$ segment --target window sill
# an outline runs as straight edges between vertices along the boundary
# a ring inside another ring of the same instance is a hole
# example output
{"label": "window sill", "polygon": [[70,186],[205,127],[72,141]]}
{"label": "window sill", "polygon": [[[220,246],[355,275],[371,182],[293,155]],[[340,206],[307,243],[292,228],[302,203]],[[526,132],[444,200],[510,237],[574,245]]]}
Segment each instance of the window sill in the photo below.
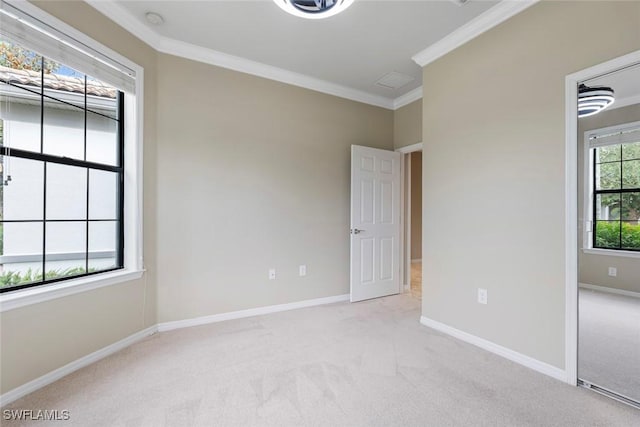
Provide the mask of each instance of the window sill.
{"label": "window sill", "polygon": [[9,292],[0,295],[0,312],[3,312],[22,307],[47,301],[107,286],[137,279],[143,276],[144,270],[120,270],[118,271],[105,273],[74,279],[51,285],[31,288]]}
{"label": "window sill", "polygon": [[617,257],[636,258],[640,258],[640,252],[629,251],[617,250],[597,249],[589,248],[585,248],[581,250],[586,254],[597,255],[612,256]]}

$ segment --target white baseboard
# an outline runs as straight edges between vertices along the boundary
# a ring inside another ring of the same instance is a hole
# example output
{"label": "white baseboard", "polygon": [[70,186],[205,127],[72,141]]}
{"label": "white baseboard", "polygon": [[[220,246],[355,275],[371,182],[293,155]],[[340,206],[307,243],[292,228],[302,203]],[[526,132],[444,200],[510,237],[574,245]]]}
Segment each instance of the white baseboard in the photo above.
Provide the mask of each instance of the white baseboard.
{"label": "white baseboard", "polygon": [[459,330],[447,325],[428,318],[422,315],[419,323],[474,345],[524,366],[564,382],[567,382],[567,375],[565,370],[556,367],[512,350],[471,334]]}
{"label": "white baseboard", "polygon": [[0,408],[24,396],[56,381],[67,375],[121,350],[157,332],[157,324],[131,335],[119,341],[78,359],[44,375],[7,392],[0,396]]}
{"label": "white baseboard", "polygon": [[188,327],[201,325],[229,320],[249,317],[309,307],[339,302],[350,301],[350,294],[339,295],[315,299],[307,300],[284,304],[274,305],[212,315],[189,319],[159,323],[157,331],[161,332]]}
{"label": "white baseboard", "polygon": [[638,298],[640,298],[640,293],[636,292],[607,287],[595,285],[584,283],[579,283],[579,287],[582,288],[589,289],[609,293],[627,296]]}

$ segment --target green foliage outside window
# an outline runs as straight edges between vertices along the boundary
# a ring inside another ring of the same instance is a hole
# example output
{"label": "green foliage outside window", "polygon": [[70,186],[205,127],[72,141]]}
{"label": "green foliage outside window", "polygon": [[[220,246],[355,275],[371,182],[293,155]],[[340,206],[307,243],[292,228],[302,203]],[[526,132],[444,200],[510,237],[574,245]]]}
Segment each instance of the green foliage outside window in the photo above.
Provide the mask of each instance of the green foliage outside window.
{"label": "green foliage outside window", "polygon": [[614,221],[610,222],[598,222],[596,226],[595,247],[606,248],[640,249],[640,225],[629,224],[625,222],[621,223]]}
{"label": "green foliage outside window", "polygon": [[[29,269],[23,273],[8,271],[0,274],[0,288],[42,281],[42,272],[38,269],[35,270]],[[73,267],[71,268],[52,270],[48,270],[45,276],[45,280],[67,277],[83,274],[85,273],[85,267]],[[95,269],[90,267],[89,272],[95,271]]]}

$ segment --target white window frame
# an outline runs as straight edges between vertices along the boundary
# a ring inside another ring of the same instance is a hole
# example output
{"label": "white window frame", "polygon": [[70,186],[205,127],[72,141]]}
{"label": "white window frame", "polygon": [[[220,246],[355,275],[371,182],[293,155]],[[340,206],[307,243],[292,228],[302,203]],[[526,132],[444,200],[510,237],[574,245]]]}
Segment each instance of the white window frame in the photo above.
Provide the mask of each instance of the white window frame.
{"label": "white window frame", "polygon": [[141,278],[144,272],[143,251],[143,164],[144,68],[135,63],[26,1],[16,1],[2,0],[40,21],[55,28],[86,46],[126,66],[135,72],[135,94],[125,93],[125,116],[124,143],[125,173],[124,216],[124,268],[116,271],[97,274],[35,287],[6,292],[0,295],[0,312],[6,311],[25,306]]}
{"label": "white window frame", "polygon": [[593,225],[594,221],[592,208],[594,195],[593,189],[594,177],[592,173],[593,155],[593,150],[590,146],[590,140],[594,137],[608,135],[632,129],[640,129],[640,121],[586,131],[584,134],[584,180],[583,233],[582,252],[586,254],[601,255],[630,258],[640,258],[640,252],[628,251],[616,249],[593,248]]}

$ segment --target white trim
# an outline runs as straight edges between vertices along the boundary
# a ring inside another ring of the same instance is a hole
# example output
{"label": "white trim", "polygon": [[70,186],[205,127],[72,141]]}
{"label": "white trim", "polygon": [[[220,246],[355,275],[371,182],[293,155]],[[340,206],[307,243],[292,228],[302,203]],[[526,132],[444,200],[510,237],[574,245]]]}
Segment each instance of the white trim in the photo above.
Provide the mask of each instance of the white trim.
{"label": "white trim", "polygon": [[578,83],[567,76],[565,88],[565,131],[566,135],[565,148],[565,245],[565,362],[566,380],[568,384],[577,386],[577,327],[577,307],[578,255],[577,251],[578,243],[578,196],[577,192],[578,180],[577,150],[578,142],[577,124],[578,120],[577,111]]}
{"label": "white trim", "polygon": [[[395,110],[421,98],[423,91],[422,85],[394,99],[351,88],[240,57],[162,36],[139,21],[136,17],[123,7],[113,2],[97,0],[85,0],[89,5],[158,51],[269,79],[388,109]],[[534,4],[540,0],[505,0],[467,23],[447,36],[412,57],[422,67],[440,57]]]}
{"label": "white trim", "polygon": [[[131,184],[132,188],[136,188],[137,194],[134,195],[133,202],[127,195],[131,196],[131,191],[125,192],[125,214],[126,212],[127,200],[132,206],[135,202],[136,208],[136,217],[131,219],[130,230],[136,230],[135,239],[133,242],[129,241],[135,249],[130,262],[136,269],[141,270],[145,269],[144,260],[144,148],[144,68],[136,65],[136,104],[135,108],[136,132],[137,142],[134,146],[132,151],[125,151],[125,162],[133,158],[135,161],[135,168],[131,178],[133,181]],[[125,123],[125,138],[127,134],[127,129],[132,134],[130,130],[131,120],[128,120],[129,124]],[[127,149],[126,143],[125,139],[125,150]]]}
{"label": "white trim", "polygon": [[393,109],[393,100],[389,98],[372,94],[291,71],[232,55],[184,42],[167,38],[162,38],[158,51],[179,56],[196,61],[241,72],[328,94],[388,109]]}
{"label": "white trim", "polygon": [[411,198],[412,190],[411,170],[412,164],[411,153],[403,153],[401,157],[405,159],[405,175],[402,180],[406,180],[406,194],[407,200],[405,204],[406,210],[404,214],[404,222],[405,228],[402,230],[404,235],[406,236],[404,253],[405,255],[404,262],[407,279],[407,290],[410,291],[411,285],[411,259],[412,237],[411,231],[412,225],[412,196]]}
{"label": "white trim", "polygon": [[[407,237],[406,228],[405,205],[408,200],[407,197],[407,176],[404,174],[407,166],[406,155],[401,155],[400,160],[401,179],[400,188],[400,225],[401,231],[400,235],[399,260],[400,266],[404,265],[407,255],[405,242]],[[400,276],[401,284],[401,288],[400,292],[408,292],[410,289],[410,273],[406,267],[401,268]]]}
{"label": "white trim", "polygon": [[135,87],[135,101],[133,95],[125,92],[125,100],[127,115],[125,122],[125,204],[124,212],[125,230],[125,247],[124,270],[88,276],[40,287],[18,290],[0,295],[0,312],[24,306],[62,297],[140,278],[144,272],[143,253],[143,154],[144,128],[144,68],[58,19],[52,16],[25,0],[2,0],[38,20],[55,28],[88,47],[95,50],[133,70],[136,76]]}
{"label": "white trim", "polygon": [[538,2],[540,0],[503,0],[495,6],[468,22],[437,42],[411,57],[417,64],[423,67],[457,48],[508,19]]}
{"label": "white trim", "polygon": [[248,309],[212,315],[189,319],[159,323],[157,331],[162,332],[189,327],[202,325],[230,320],[250,317],[291,310],[340,302],[349,301],[351,295],[346,294],[283,304]]}
{"label": "white trim", "polygon": [[127,347],[157,332],[157,328],[155,325],[135,333],[119,341],[69,363],[42,376],[9,391],[0,396],[0,406],[4,406],[24,396],[56,381],[80,369],[98,361]]}
{"label": "white trim", "polygon": [[583,188],[579,188],[577,192],[582,192],[583,196],[582,217],[582,250],[589,249],[589,246],[592,246],[593,220],[593,215],[592,210],[594,193],[592,190],[594,177],[591,171],[590,165],[592,164],[594,152],[589,147],[589,145],[587,133],[585,133],[583,140],[583,157],[582,161],[583,173]]}
{"label": "white trim", "polygon": [[405,154],[418,151],[422,151],[423,147],[423,143],[419,142],[408,146],[400,147],[395,149],[396,152],[399,152]]}
{"label": "white trim", "polygon": [[578,199],[577,176],[578,121],[577,116],[577,86],[580,82],[606,74],[626,67],[632,64],[640,62],[640,50],[628,54],[566,76],[565,81],[565,218],[565,358],[566,381],[570,384],[577,385],[577,367],[578,303],[577,299],[578,289],[578,255],[577,232],[578,225],[577,210]]}
{"label": "white trim", "polygon": [[[583,70],[570,74],[566,78],[577,85],[580,82],[602,76],[624,68],[626,68],[635,63],[640,63],[640,50],[638,50]],[[575,106],[577,109],[577,102],[572,102]]]}
{"label": "white trim", "polygon": [[55,284],[23,289],[12,292],[3,293],[0,299],[0,313],[18,308],[80,293],[89,291],[103,287],[138,279],[142,277],[144,271],[131,271],[121,270],[117,271],[81,277],[76,279],[71,279]]}
{"label": "white trim", "polygon": [[[143,24],[130,12],[115,2],[109,2],[98,0],[85,0],[88,4],[150,46],[157,51],[277,81],[388,109],[395,110],[421,98],[423,91],[422,85],[394,99],[351,88],[265,64],[162,36]],[[540,0],[505,0],[467,23],[447,36],[412,57],[419,65],[424,66],[534,4]]]}
{"label": "white trim", "polygon": [[101,359],[125,348],[155,333],[218,322],[267,314],[327,304],[349,301],[350,294],[343,294],[334,296],[255,308],[184,320],[167,322],[156,324],[96,351],[80,358],[44,375],[7,392],[0,396],[0,406],[4,406],[28,394],[33,392]]}
{"label": "white trim", "polygon": [[411,191],[411,165],[409,155],[410,153],[422,150],[423,146],[422,142],[395,149],[395,151],[403,154],[401,158],[402,181],[401,214],[401,227],[402,231],[401,235],[400,264],[404,265],[402,278],[404,283],[404,291],[410,291],[411,277],[411,235],[410,231],[411,225],[411,199],[410,195]]}
{"label": "white trim", "polygon": [[559,368],[520,353],[471,334],[459,330],[447,325],[421,315],[420,323],[426,326],[476,346],[510,360],[531,369],[561,381],[566,381],[566,372]]}
{"label": "white trim", "polygon": [[132,14],[116,2],[100,0],[85,0],[89,5],[141,40],[157,50],[160,44],[162,37],[146,25],[142,23]]}
{"label": "white trim", "polygon": [[637,292],[608,287],[601,286],[584,283],[579,283],[579,287],[582,288],[608,293],[627,296],[636,298],[640,298],[640,292]]}
{"label": "white trim", "polygon": [[640,252],[629,251],[619,250],[611,250],[595,248],[585,248],[581,250],[585,254],[591,255],[608,256],[620,257],[629,258],[640,258]]}
{"label": "white trim", "polygon": [[400,96],[393,100],[393,109],[396,110],[409,104],[422,98],[423,96],[423,85],[416,88],[405,94]]}
{"label": "white trim", "polygon": [[393,110],[395,103],[394,99],[366,92],[269,65],[177,40],[162,36],[158,34],[142,23],[123,7],[114,2],[107,2],[99,0],[87,0],[88,4],[119,25],[158,51],[169,54],[269,79],[355,101]]}

